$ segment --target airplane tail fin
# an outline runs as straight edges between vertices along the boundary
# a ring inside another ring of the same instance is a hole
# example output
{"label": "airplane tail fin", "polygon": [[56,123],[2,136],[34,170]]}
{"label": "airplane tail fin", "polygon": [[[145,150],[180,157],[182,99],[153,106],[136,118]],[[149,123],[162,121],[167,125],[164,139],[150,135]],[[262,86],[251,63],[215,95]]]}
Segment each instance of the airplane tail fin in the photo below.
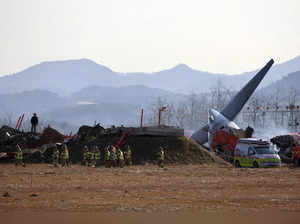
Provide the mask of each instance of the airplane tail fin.
{"label": "airplane tail fin", "polygon": [[275,61],[272,59],[250,80],[235,96],[226,106],[221,112],[226,118],[230,120],[234,120],[234,119],[242,109],[257,87],[271,67]]}
{"label": "airplane tail fin", "polygon": [[[232,121],[236,117],[253,93],[257,87],[271,67],[273,65],[274,61],[272,58],[246,85],[242,88],[226,106],[221,112],[228,120]],[[209,125],[206,125],[194,133],[191,137],[193,139],[199,143],[199,144],[203,144],[207,142],[208,140],[208,133]]]}

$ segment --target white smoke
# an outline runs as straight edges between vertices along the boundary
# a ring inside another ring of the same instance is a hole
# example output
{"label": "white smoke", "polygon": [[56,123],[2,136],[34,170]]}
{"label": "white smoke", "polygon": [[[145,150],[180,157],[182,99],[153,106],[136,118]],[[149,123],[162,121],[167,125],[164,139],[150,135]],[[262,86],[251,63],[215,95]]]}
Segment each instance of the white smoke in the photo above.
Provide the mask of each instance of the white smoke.
{"label": "white smoke", "polygon": [[286,135],[290,133],[291,133],[291,131],[284,127],[266,127],[264,128],[257,128],[254,130],[253,137],[256,138],[269,140],[274,137],[281,135]]}

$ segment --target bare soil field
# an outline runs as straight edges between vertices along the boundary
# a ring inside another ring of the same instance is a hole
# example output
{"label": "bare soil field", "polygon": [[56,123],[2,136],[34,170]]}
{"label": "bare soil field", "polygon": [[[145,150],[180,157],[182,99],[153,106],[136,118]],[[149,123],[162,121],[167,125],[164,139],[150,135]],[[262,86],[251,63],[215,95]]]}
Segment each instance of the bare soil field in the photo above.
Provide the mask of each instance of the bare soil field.
{"label": "bare soil field", "polygon": [[247,211],[256,212],[274,210],[285,212],[300,212],[300,169],[284,166],[280,168],[258,169],[236,169],[228,166],[200,165],[170,165],[162,169],[154,165],[135,166],[122,168],[93,168],[74,165],[69,168],[55,168],[48,164],[28,164],[25,168],[21,167],[15,168],[13,164],[0,164],[0,213],[19,212],[64,212],[71,213],[100,212],[117,213],[138,212],[142,213],[151,212],[213,212],[217,211],[224,212],[236,212]]}

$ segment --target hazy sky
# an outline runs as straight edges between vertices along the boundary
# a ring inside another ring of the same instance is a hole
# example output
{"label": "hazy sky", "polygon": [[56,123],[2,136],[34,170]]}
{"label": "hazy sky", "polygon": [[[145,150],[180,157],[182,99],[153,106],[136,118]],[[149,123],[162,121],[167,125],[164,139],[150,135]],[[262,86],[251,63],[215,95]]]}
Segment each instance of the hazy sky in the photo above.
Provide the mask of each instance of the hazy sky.
{"label": "hazy sky", "polygon": [[227,73],[236,73],[248,71],[262,66],[272,57],[280,63],[300,55],[300,0],[294,0],[156,0],[0,0],[0,75],[17,72],[43,61],[88,58],[119,72],[133,72],[137,71],[152,72],[172,67],[180,63],[184,63],[198,70]]}

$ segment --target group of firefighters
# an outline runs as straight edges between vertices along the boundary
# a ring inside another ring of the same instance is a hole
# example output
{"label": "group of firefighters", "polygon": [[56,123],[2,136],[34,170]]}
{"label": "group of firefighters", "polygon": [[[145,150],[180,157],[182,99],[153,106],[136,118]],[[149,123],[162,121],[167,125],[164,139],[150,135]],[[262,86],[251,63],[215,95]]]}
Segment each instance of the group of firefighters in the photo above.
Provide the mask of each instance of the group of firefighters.
{"label": "group of firefighters", "polygon": [[[112,167],[119,167],[123,168],[124,165],[131,166],[132,164],[132,151],[129,145],[126,146],[124,152],[119,148],[112,145],[108,145],[104,150],[104,155],[105,167],[109,168]],[[66,167],[70,166],[69,151],[67,145],[58,143],[53,147],[52,160],[54,167],[58,167],[60,159],[61,167]],[[82,158],[82,165],[87,166],[96,167],[99,163],[101,157],[101,153],[98,147],[99,146],[95,146],[90,149],[86,146],[84,146]],[[23,161],[23,153],[19,145],[17,145],[15,155],[15,164],[16,166],[20,165],[25,167],[25,163]],[[157,156],[157,163],[159,167],[163,168],[164,166],[165,153],[163,147],[160,147],[160,149],[156,156]],[[61,146],[61,150],[57,149]]]}
{"label": "group of firefighters", "polygon": [[[119,148],[116,147],[112,145],[108,145],[104,150],[104,155],[105,167],[109,168],[110,167],[124,167],[124,165],[128,165],[128,166],[132,165],[132,153],[131,149],[129,145],[126,146],[126,150],[124,152]],[[96,145],[92,150],[89,150],[87,146],[84,147],[83,158],[83,165],[88,166],[95,167],[100,159],[101,154],[99,149]]]}
{"label": "group of firefighters", "polygon": [[[118,147],[112,145],[108,145],[104,150],[104,154],[103,156],[105,163],[105,167],[109,168],[110,167],[119,167],[123,168],[125,164],[128,166],[132,165],[132,151],[129,145],[125,146],[124,152]],[[58,166],[60,162],[62,167],[66,167],[70,166],[69,151],[66,143],[58,143],[53,147],[52,156],[52,162],[55,167],[59,167]],[[94,145],[90,150],[87,146],[84,146],[82,158],[82,165],[86,166],[95,167],[98,165],[101,158],[101,153],[98,146]],[[15,165],[17,166],[19,165],[25,167],[25,163],[23,161],[23,153],[21,147],[17,144],[15,155]],[[163,147],[160,147],[160,149],[156,155],[158,167],[159,166],[163,168],[164,166],[165,153]],[[38,118],[36,113],[34,113],[31,119],[31,132],[36,133],[36,128],[38,124]]]}
{"label": "group of firefighters", "polygon": [[[59,158],[61,158],[61,166],[63,167],[70,166],[69,153],[69,152],[68,148],[66,144],[60,145],[62,144],[56,144],[56,145],[53,149],[52,159],[54,167],[58,167],[59,162]],[[56,146],[61,145],[62,147],[62,151],[60,154],[58,147]]]}

